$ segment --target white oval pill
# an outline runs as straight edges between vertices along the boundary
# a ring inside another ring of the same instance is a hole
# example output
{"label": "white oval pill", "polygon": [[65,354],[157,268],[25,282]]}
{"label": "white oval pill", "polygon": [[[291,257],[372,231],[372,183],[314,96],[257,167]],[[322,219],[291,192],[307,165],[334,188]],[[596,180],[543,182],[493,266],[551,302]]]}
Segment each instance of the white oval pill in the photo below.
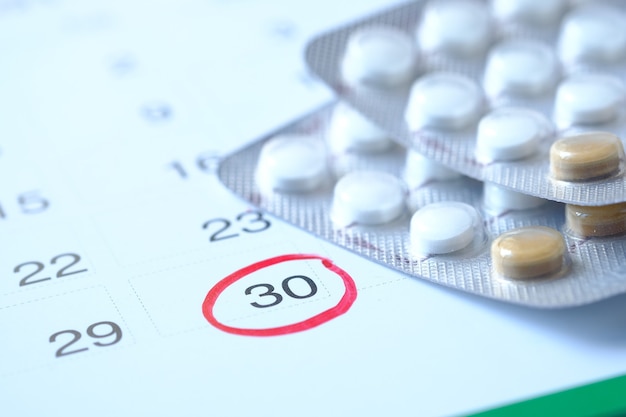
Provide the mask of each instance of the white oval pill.
{"label": "white oval pill", "polygon": [[383,172],[369,171],[355,171],[344,176],[335,184],[331,214],[333,222],[343,225],[354,223],[373,225],[386,223],[398,217],[404,211],[405,203],[405,189],[400,180],[392,175]]}
{"label": "white oval pill", "polygon": [[328,134],[328,138],[331,148],[336,151],[353,150],[359,152],[379,152],[388,149],[393,143],[386,132],[375,125],[351,107],[343,103],[339,103],[334,109],[330,123]]}
{"label": "white oval pill", "polygon": [[407,184],[410,188],[415,188],[425,184],[430,181],[446,181],[459,178],[463,175],[449,168],[434,160],[426,157],[415,151],[409,150],[406,157],[404,177]]}
{"label": "white oval pill", "polygon": [[486,182],[485,181],[483,191],[483,201],[486,209],[492,212],[500,213],[511,210],[527,210],[539,207],[547,201],[541,198],[521,193],[494,183]]}
{"label": "white oval pill", "polygon": [[411,250],[417,255],[442,254],[458,251],[471,244],[476,235],[480,219],[476,210],[468,204],[457,202],[441,202],[427,205],[418,210],[411,218],[410,229]]}
{"label": "white oval pill", "polygon": [[492,49],[489,55],[484,76],[484,87],[488,95],[495,96],[504,93],[510,93],[524,95],[537,95],[547,92],[555,85],[559,72],[556,57],[550,48],[541,42],[529,40],[511,40],[500,43]]}
{"label": "white oval pill", "polygon": [[292,192],[301,192],[313,190],[322,184],[327,175],[327,165],[325,148],[320,140],[303,135],[280,135],[269,140],[263,147],[260,153],[257,171],[257,180],[261,188]]}
{"label": "white oval pill", "polygon": [[342,76],[349,84],[368,84],[376,86],[393,86],[408,82],[414,78],[417,65],[417,50],[410,36],[396,28],[384,26],[373,26],[360,29],[352,33],[348,41],[341,65]]}
{"label": "white oval pill", "polygon": [[560,127],[578,123],[583,124],[594,124],[608,122],[615,118],[619,107],[624,98],[624,85],[618,78],[609,75],[589,74],[578,74],[569,77],[560,84],[557,91],[555,106],[555,117]]}
{"label": "white oval pill", "polygon": [[626,14],[618,9],[604,5],[593,5],[589,4],[575,9],[566,16],[562,25],[558,45],[558,50],[562,61],[569,63],[581,61],[586,62],[609,63],[623,58],[626,52]]}
{"label": "white oval pill", "polygon": [[422,77],[413,84],[405,112],[405,120],[411,130],[417,130],[426,127],[449,129],[461,129],[471,124],[482,110],[483,102],[482,90],[473,80],[463,75],[449,72],[433,72]]}
{"label": "white oval pill", "polygon": [[500,108],[483,117],[479,123],[476,142],[476,158],[482,162],[505,161],[523,159],[536,153],[541,140],[545,138],[552,129],[549,121],[541,114],[529,109],[513,108]]}
{"label": "white oval pill", "polygon": [[556,22],[560,17],[564,11],[567,4],[566,0],[492,0],[492,7],[495,15],[500,19],[514,21],[526,24],[537,25],[545,25]]}
{"label": "white oval pill", "polygon": [[491,17],[488,9],[484,2],[469,0],[440,0],[430,2],[424,10],[422,21],[418,28],[417,35],[421,49],[428,52],[441,52],[447,54],[461,56],[471,56],[483,52],[491,41],[493,31]]}

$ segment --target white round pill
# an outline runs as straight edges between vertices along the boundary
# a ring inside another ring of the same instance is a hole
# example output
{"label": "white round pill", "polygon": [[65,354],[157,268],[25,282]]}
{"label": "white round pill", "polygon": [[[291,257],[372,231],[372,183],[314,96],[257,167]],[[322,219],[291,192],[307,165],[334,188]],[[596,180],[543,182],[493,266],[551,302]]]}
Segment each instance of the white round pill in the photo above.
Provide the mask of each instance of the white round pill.
{"label": "white round pill", "polygon": [[351,84],[368,84],[376,86],[394,86],[408,82],[414,78],[417,65],[417,50],[410,36],[396,28],[384,26],[372,26],[359,29],[352,33],[348,41],[341,65],[341,69],[344,80]]}
{"label": "white round pill", "polygon": [[310,191],[320,186],[326,178],[328,169],[324,144],[319,140],[303,135],[280,135],[269,140],[263,147],[260,153],[257,171],[257,181],[262,189],[295,192]]}
{"label": "white round pill", "polygon": [[492,0],[492,6],[494,14],[499,18],[503,20],[514,21],[526,24],[537,25],[545,25],[556,22],[560,17],[564,11],[567,5],[567,0]]}
{"label": "white round pill", "polygon": [[560,84],[557,91],[555,106],[555,118],[560,126],[579,123],[584,124],[592,124],[608,122],[615,118],[620,105],[624,98],[624,84],[617,78],[609,75],[589,74],[578,74],[569,77]]}
{"label": "white round pill", "polygon": [[482,110],[483,102],[482,90],[473,80],[463,75],[449,72],[433,72],[422,77],[413,84],[405,111],[405,120],[411,130],[417,130],[426,127],[449,129],[461,129],[471,124]]}
{"label": "white round pill", "polygon": [[623,58],[626,52],[626,14],[619,9],[603,5],[594,5],[590,4],[579,7],[567,15],[562,25],[558,43],[558,50],[562,61],[569,63],[582,61],[587,62],[610,63]]}
{"label": "white round pill", "polygon": [[484,78],[484,87],[488,95],[495,96],[504,93],[510,93],[524,95],[536,95],[544,93],[555,85],[559,72],[557,59],[551,49],[541,42],[529,40],[509,40],[499,44],[491,50],[487,62]]}
{"label": "white round pill", "polygon": [[483,200],[485,208],[490,211],[498,213],[511,210],[527,210],[539,207],[547,201],[541,198],[521,193],[494,183],[485,182],[483,188]]}
{"label": "white round pill", "polygon": [[474,239],[478,230],[480,219],[476,210],[468,204],[457,202],[440,202],[427,205],[418,210],[412,217],[410,223],[410,233],[411,249],[414,254],[419,255],[442,254],[458,251],[470,245]]}
{"label": "white round pill", "polygon": [[463,175],[449,168],[434,160],[426,157],[415,151],[409,150],[406,157],[404,177],[407,184],[410,188],[416,188],[425,184],[431,181],[446,181],[459,178]]}
{"label": "white round pill", "polygon": [[487,163],[497,161],[509,161],[521,159],[535,154],[539,146],[540,141],[546,137],[552,130],[551,123],[541,114],[528,108],[500,108],[483,117],[479,123],[476,142],[476,156],[479,161]]}
{"label": "white round pill", "polygon": [[375,125],[351,107],[344,103],[339,103],[334,110],[331,119],[328,132],[328,141],[332,149],[339,152],[347,150],[353,150],[359,152],[379,152],[388,149],[393,143],[386,132]]}
{"label": "white round pill", "polygon": [[331,212],[331,216],[334,222],[341,225],[356,223],[370,225],[385,224],[401,215],[405,207],[405,190],[401,181],[392,175],[383,172],[369,171],[355,171],[344,176],[335,185]]}
{"label": "white round pill", "polygon": [[481,53],[486,49],[491,40],[493,31],[491,17],[485,2],[470,0],[436,0],[431,2],[424,8],[422,21],[418,28],[417,35],[421,49],[427,52],[441,52],[445,54],[467,57]]}

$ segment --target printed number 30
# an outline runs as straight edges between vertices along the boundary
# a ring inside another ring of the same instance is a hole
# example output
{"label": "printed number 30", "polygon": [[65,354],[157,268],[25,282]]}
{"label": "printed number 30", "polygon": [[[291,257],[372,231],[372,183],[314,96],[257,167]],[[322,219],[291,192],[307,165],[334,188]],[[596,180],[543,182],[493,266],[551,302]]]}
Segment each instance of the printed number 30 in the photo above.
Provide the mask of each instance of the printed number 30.
{"label": "printed number 30", "polygon": [[[282,282],[282,288],[289,297],[296,299],[301,299],[313,297],[317,292],[317,286],[311,278],[303,275],[295,275],[284,279]],[[258,284],[248,287],[245,291],[245,295],[251,295],[253,290],[257,288],[264,288],[268,291],[258,294],[258,297],[273,297],[273,301],[268,304],[260,304],[256,302],[249,303],[253,306],[259,308],[265,308],[277,305],[283,301],[283,296],[279,293],[275,292],[275,287],[270,284],[262,283],[264,284]],[[309,293],[301,295],[294,293],[290,286],[290,282],[295,279],[302,279],[309,287]]]}

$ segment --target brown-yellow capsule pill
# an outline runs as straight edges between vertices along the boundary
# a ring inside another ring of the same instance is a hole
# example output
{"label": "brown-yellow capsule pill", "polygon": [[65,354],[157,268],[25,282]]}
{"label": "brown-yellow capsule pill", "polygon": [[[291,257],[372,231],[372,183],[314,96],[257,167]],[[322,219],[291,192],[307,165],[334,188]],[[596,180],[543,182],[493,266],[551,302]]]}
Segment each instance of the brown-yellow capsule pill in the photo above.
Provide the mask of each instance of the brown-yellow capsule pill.
{"label": "brown-yellow capsule pill", "polygon": [[562,138],[553,143],[550,150],[550,168],[552,177],[559,180],[572,181],[580,181],[603,178],[613,175],[619,171],[621,162],[624,158],[624,150],[622,142],[617,136],[607,132],[591,132]]}
{"label": "brown-yellow capsule pill", "polygon": [[533,226],[514,229],[500,235],[491,245],[491,257],[494,270],[498,275],[514,279],[524,280],[548,275],[558,272],[562,267],[566,249],[564,238],[557,230],[543,226]]}
{"label": "brown-yellow capsule pill", "polygon": [[601,206],[588,206],[566,205],[566,222],[567,226],[572,233],[579,236],[588,237],[597,237],[617,235],[626,233],[626,203],[618,203],[616,204]]}

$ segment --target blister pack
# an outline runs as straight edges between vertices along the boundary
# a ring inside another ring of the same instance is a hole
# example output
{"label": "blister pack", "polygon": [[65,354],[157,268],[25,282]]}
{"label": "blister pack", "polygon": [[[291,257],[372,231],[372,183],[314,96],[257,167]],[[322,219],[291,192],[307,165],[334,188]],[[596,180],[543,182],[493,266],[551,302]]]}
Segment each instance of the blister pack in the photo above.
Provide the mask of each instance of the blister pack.
{"label": "blister pack", "polygon": [[499,184],[524,193],[556,201],[580,205],[605,205],[626,201],[626,175],[622,137],[626,134],[626,3],[617,1],[516,0],[433,0],[411,2],[319,36],[308,45],[305,58],[311,70],[336,91],[340,99],[349,103],[405,146],[475,179]]}
{"label": "blister pack", "polygon": [[572,206],[527,195],[490,183],[485,184],[457,173],[391,141],[388,135],[344,103],[332,103],[273,133],[223,160],[218,171],[219,179],[239,197],[311,233],[377,262],[416,277],[483,296],[535,307],[561,307],[585,304],[626,291],[626,267],[622,264],[626,256],[626,204],[603,207]]}

